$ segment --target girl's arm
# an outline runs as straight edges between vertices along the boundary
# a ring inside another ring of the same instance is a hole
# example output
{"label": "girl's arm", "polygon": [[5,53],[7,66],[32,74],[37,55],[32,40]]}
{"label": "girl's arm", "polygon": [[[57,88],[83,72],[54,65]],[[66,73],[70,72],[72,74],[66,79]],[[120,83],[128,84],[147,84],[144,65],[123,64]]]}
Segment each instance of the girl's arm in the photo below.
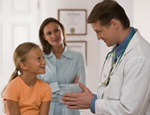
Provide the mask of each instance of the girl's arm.
{"label": "girl's arm", "polygon": [[38,115],[48,115],[49,111],[50,101],[46,101],[48,102],[42,102],[41,105],[40,110],[40,114]]}
{"label": "girl's arm", "polygon": [[9,115],[21,115],[20,112],[19,106],[18,102],[6,99],[7,108],[8,108]]}

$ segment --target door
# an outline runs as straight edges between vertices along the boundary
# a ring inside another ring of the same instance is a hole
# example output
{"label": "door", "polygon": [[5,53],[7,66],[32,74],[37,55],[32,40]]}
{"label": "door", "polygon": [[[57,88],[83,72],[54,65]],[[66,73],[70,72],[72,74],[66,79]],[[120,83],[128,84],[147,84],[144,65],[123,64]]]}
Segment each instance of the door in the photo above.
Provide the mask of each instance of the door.
{"label": "door", "polygon": [[[33,42],[38,43],[38,10],[37,6],[38,0],[0,0],[0,94],[2,90],[7,83],[11,75],[15,68],[14,66],[13,59],[13,54],[14,50],[20,43],[24,42],[29,41]],[[0,97],[0,115],[3,115],[3,107],[1,95]]]}

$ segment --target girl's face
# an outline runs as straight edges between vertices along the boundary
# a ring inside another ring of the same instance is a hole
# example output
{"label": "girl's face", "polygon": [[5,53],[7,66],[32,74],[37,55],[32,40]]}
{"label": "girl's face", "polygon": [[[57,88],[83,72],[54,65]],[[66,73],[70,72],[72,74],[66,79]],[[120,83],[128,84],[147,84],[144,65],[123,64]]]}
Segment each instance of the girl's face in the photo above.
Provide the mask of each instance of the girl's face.
{"label": "girl's face", "polygon": [[44,74],[45,72],[45,67],[46,63],[43,57],[43,53],[41,49],[37,47],[37,48],[34,49],[30,51],[28,55],[27,54],[27,58],[24,64],[26,68],[25,70],[31,73],[32,74]]}
{"label": "girl's face", "polygon": [[57,23],[53,22],[52,22],[48,24],[44,27],[43,31],[44,35],[45,36],[43,36],[46,41],[53,47],[57,47],[61,45],[64,46],[63,39],[64,39],[63,36],[62,31],[60,27]]}

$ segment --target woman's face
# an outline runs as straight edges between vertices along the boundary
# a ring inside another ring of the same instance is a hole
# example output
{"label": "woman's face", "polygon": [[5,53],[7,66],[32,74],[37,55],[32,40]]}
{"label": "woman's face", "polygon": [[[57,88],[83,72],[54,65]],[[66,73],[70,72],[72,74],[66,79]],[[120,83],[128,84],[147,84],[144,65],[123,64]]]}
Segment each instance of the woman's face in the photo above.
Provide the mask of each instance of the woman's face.
{"label": "woman's face", "polygon": [[53,47],[57,47],[61,45],[64,46],[63,39],[64,39],[63,36],[62,31],[60,27],[57,23],[53,22],[52,22],[48,24],[44,27],[43,31],[44,35],[45,36],[43,36],[46,41]]}

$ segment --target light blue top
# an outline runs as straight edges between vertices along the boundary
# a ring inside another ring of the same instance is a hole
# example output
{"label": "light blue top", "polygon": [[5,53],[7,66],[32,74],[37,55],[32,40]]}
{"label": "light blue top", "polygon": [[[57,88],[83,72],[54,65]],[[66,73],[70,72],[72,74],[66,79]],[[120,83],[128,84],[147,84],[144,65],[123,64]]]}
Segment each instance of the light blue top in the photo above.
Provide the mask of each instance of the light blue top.
{"label": "light blue top", "polygon": [[62,105],[61,102],[61,96],[65,93],[78,92],[82,91],[81,90],[78,84],[73,84],[73,80],[74,80],[76,76],[78,76],[80,77],[79,81],[83,83],[85,86],[86,69],[85,62],[82,54],[78,52],[72,51],[65,47],[64,51],[62,54],[60,59],[57,59],[53,53],[52,50],[50,54],[44,54],[44,58],[46,62],[46,73],[43,75],[38,75],[38,78],[48,83],[52,89],[52,99],[50,107],[49,115],[80,115],[80,114],[79,110],[71,110],[66,108],[66,105]]}

